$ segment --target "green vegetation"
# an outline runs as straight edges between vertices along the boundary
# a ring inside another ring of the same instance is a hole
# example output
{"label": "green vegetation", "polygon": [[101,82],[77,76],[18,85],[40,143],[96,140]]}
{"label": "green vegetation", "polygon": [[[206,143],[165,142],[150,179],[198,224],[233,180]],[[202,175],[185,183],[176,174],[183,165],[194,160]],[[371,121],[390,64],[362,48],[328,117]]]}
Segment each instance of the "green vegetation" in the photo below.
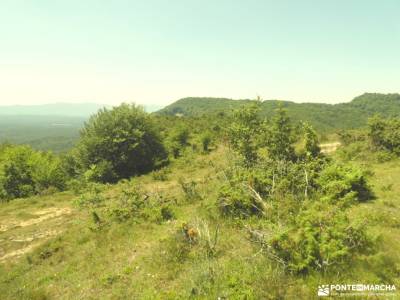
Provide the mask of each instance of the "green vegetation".
{"label": "green vegetation", "polygon": [[[309,123],[320,132],[330,132],[340,129],[352,129],[366,126],[368,118],[376,114],[380,114],[386,117],[400,117],[400,94],[379,94],[367,93],[353,99],[350,103],[331,104],[311,103],[296,103],[287,101],[271,100],[263,101],[260,107],[261,114],[267,117],[272,117],[276,108],[280,105],[287,109],[289,117],[296,122],[305,121]],[[158,112],[158,114],[191,116],[214,115],[236,109],[251,102],[251,100],[235,100],[223,98],[184,98],[166,107]]]}
{"label": "green vegetation", "polygon": [[257,152],[256,154],[257,147],[260,141],[257,138],[257,133],[261,128],[261,124],[258,119],[259,103],[246,107],[240,110],[236,110],[233,116],[233,121],[232,125],[228,129],[228,134],[231,147],[240,155],[245,163],[251,164],[255,162],[257,158]]}
{"label": "green vegetation", "polygon": [[5,145],[0,150],[0,200],[9,200],[14,198],[25,197],[45,192],[53,191],[61,190],[65,187],[66,179],[66,175],[62,168],[60,159],[50,153],[38,152],[27,146],[11,146]]}
{"label": "green vegetation", "polygon": [[[196,116],[148,115],[140,107],[125,104],[111,110],[103,109],[86,123],[76,147],[62,157],[36,151],[24,146],[4,146],[0,152],[1,182],[4,187],[12,186],[6,198],[27,197],[2,203],[0,209],[0,276],[0,295],[5,299],[101,298],[115,299],[314,299],[319,284],[364,283],[400,285],[400,243],[397,237],[400,233],[400,188],[397,182],[400,175],[398,152],[398,119],[371,118],[368,127],[337,132],[343,146],[335,152],[325,154],[319,140],[320,129],[306,118],[299,120],[291,118],[291,107],[285,104],[278,105],[270,115],[263,113],[265,102],[250,102],[230,112]],[[50,195],[42,190],[54,187],[66,190]],[[370,110],[357,101],[360,110]]]}
{"label": "green vegetation", "polygon": [[86,123],[81,133],[81,138],[78,147],[77,159],[80,166],[86,173],[87,177],[96,181],[105,182],[113,182],[149,171],[160,165],[167,156],[160,138],[150,117],[146,114],[142,108],[127,104],[123,104],[110,110],[105,108],[101,110]]}
{"label": "green vegetation", "polygon": [[[79,130],[87,119],[89,115],[102,106],[96,105],[86,105],[78,106],[62,104],[57,105],[26,107],[0,107],[0,142],[6,142],[31,145],[34,149],[46,151],[50,150],[57,153],[66,152],[75,146],[79,138]],[[368,118],[378,114],[386,118],[400,117],[400,96],[396,94],[369,94],[360,95],[348,103],[342,103],[333,105],[317,103],[295,103],[287,101],[269,100],[261,102],[260,113],[269,118],[273,116],[275,109],[282,105],[287,111],[290,118],[296,123],[302,121],[307,122],[320,134],[330,133],[343,129],[347,130],[366,126]],[[220,98],[183,98],[155,113],[160,116],[173,116],[177,114],[186,117],[190,117],[192,123],[196,119],[207,120],[215,125],[207,127],[216,130],[221,129],[231,116],[231,111],[251,102],[251,100],[236,100]],[[191,131],[201,130],[203,121],[196,122],[199,128],[191,128]],[[163,122],[168,122],[177,119],[165,117]],[[163,125],[161,131],[165,130]]]}
{"label": "green vegetation", "polygon": [[397,155],[400,155],[400,119],[382,119],[378,117],[370,118],[368,125],[370,130],[369,135],[371,138],[372,142],[375,146],[379,148],[384,149]]}
{"label": "green vegetation", "polygon": [[[76,143],[79,137],[79,130],[83,125],[86,118],[82,117],[58,116],[18,115],[0,115],[0,143],[5,142],[16,144],[26,144],[31,146],[36,150],[60,152],[65,152],[71,149]],[[2,109],[0,106],[0,113]]]}

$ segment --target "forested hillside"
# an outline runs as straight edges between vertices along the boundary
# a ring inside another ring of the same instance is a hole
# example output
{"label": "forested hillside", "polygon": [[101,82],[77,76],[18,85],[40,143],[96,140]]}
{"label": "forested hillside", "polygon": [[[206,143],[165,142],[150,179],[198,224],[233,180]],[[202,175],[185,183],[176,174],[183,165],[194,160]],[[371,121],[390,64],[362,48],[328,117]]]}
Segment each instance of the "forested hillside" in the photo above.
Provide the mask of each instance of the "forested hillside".
{"label": "forested hillside", "polygon": [[[321,132],[333,131],[337,129],[349,129],[358,128],[366,125],[367,119],[375,114],[380,114],[386,117],[393,117],[400,116],[400,94],[387,94],[367,93],[355,98],[351,102],[335,104],[315,103],[296,103],[288,101],[272,100],[263,101],[261,107],[261,114],[268,117],[272,116],[275,110],[281,103],[288,111],[289,116],[296,121],[307,121]],[[251,101],[250,99],[239,100],[235,100],[224,98],[210,98],[192,97],[179,100],[159,111],[158,114],[175,115],[194,116],[215,114],[223,112],[229,114],[232,109],[238,108]]]}
{"label": "forested hillside", "polygon": [[64,116],[16,115],[2,115],[0,118],[0,143],[28,144],[39,150],[51,150],[55,152],[64,152],[72,148],[79,136],[79,131],[88,117]]}
{"label": "forested hillside", "polygon": [[104,105],[92,103],[53,103],[55,104],[31,105],[18,105],[0,106],[0,143],[27,144],[38,150],[50,150],[56,152],[65,152],[73,147],[79,136],[79,131],[89,116],[97,112]]}

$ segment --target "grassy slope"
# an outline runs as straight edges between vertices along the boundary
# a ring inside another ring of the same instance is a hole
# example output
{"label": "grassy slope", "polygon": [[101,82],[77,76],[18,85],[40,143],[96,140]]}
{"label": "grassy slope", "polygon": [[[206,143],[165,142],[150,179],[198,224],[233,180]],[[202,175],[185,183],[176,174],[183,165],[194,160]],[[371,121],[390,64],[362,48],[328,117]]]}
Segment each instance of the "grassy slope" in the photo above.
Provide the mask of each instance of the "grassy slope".
{"label": "grassy slope", "polygon": [[11,260],[15,260],[25,253],[30,251],[31,248],[56,235],[64,230],[65,226],[73,220],[73,215],[70,206],[72,195],[68,193],[62,193],[56,196],[50,196],[34,197],[30,199],[25,199],[15,200],[9,203],[2,205],[0,211],[0,240],[1,244],[0,251],[0,262]]}
{"label": "grassy slope", "polygon": [[[20,260],[0,263],[0,294],[3,299],[46,299],[126,299],[170,299],[194,297],[213,299],[224,296],[229,298],[268,299],[286,298],[291,299],[310,299],[315,297],[317,284],[325,283],[346,283],[392,281],[399,286],[400,282],[392,270],[395,263],[399,271],[400,242],[397,238],[400,232],[400,186],[396,185],[396,178],[400,178],[400,161],[370,165],[376,175],[373,183],[378,199],[356,207],[353,211],[354,217],[364,216],[373,221],[371,232],[382,234],[381,253],[366,263],[360,263],[346,272],[329,278],[316,274],[304,278],[290,276],[260,251],[260,246],[250,242],[245,229],[236,222],[221,219],[215,211],[216,190],[221,176],[220,171],[230,158],[222,147],[208,155],[196,156],[189,155],[171,165],[167,181],[156,181],[150,174],[133,180],[141,184],[148,194],[158,193],[175,203],[176,220],[159,224],[152,222],[114,224],[100,232],[89,230],[91,216],[86,212],[77,210],[70,205],[71,195],[67,194],[15,201],[0,207],[0,217],[29,219],[30,210],[49,205],[64,207],[68,203],[73,209],[71,217],[62,218],[65,232],[40,246]],[[209,227],[212,236],[218,226],[219,231],[216,256],[210,257],[201,245],[196,246],[186,253],[173,237],[184,222]],[[178,183],[180,177],[196,180],[202,200],[187,201]],[[121,194],[123,185],[115,185],[108,188],[105,194],[111,198]],[[16,228],[6,236],[0,232],[0,239],[7,239],[11,234],[18,233]],[[387,269],[380,269],[381,260],[386,260]],[[43,227],[52,225],[46,220],[39,226]]]}

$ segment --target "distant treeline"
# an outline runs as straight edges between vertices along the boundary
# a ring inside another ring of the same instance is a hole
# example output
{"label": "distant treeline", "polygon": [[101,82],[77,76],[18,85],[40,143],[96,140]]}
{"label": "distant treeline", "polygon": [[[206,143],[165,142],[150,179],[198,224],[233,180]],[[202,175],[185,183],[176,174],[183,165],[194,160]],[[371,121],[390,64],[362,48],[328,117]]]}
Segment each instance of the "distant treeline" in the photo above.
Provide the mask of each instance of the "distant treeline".
{"label": "distant treeline", "polygon": [[[329,133],[344,130],[366,127],[368,118],[378,114],[385,118],[400,117],[400,94],[365,94],[356,98],[352,102],[332,105],[319,103],[296,103],[287,101],[269,100],[261,102],[260,116],[271,118],[280,104],[288,111],[288,116],[295,122],[306,121],[320,134]],[[88,118],[86,117],[54,115],[12,115],[2,114],[0,118],[0,143],[27,144],[38,150],[48,150],[58,153],[66,152],[74,147],[79,138],[79,132]],[[152,114],[165,121],[174,116],[188,117],[194,120],[206,120],[217,128],[233,117],[232,111],[241,107],[246,104],[251,103],[252,100],[235,100],[223,98],[184,98]],[[176,119],[172,118],[170,123],[177,123]],[[197,121],[197,125],[202,122]]]}
{"label": "distant treeline", "polygon": [[34,115],[30,116],[24,115],[0,115],[0,143],[27,144],[38,150],[50,150],[58,153],[67,151],[71,149],[79,138],[79,131],[83,125],[87,118],[83,117],[61,116],[46,116]]}
{"label": "distant treeline", "polygon": [[[281,105],[287,110],[290,118],[295,121],[305,121],[309,123],[319,132],[331,132],[340,129],[353,129],[362,127],[367,125],[368,118],[376,114],[379,114],[385,117],[400,117],[400,94],[387,94],[367,93],[353,99],[350,103],[331,104],[315,103],[296,103],[287,101],[271,100],[267,100],[262,102],[260,114],[267,117],[271,117],[278,106]],[[158,114],[167,115],[194,116],[222,114],[229,114],[234,109],[239,108],[245,104],[252,101],[248,99],[242,100],[235,100],[223,98],[184,98],[166,107],[158,112]]]}

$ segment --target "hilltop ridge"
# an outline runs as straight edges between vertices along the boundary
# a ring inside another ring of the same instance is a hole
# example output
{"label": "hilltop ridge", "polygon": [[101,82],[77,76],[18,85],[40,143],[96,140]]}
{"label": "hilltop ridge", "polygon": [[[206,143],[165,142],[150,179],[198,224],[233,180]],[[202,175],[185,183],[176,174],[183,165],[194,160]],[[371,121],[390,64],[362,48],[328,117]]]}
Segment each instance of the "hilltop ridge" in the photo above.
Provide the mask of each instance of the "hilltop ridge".
{"label": "hilltop ridge", "polygon": [[[297,121],[308,121],[316,128],[322,131],[333,131],[339,129],[349,129],[358,128],[366,125],[367,119],[375,114],[379,114],[385,117],[393,117],[400,116],[400,94],[391,94],[365,93],[346,103],[331,104],[323,103],[296,103],[291,101],[271,100],[264,100],[262,103],[262,114],[266,116],[271,116],[280,103],[287,109],[290,117]],[[233,109],[238,108],[251,101],[250,99],[243,99],[235,100],[227,98],[197,97],[190,97],[181,99],[156,112],[159,114],[168,115],[199,116],[207,114],[216,114],[221,112],[228,113]]]}

